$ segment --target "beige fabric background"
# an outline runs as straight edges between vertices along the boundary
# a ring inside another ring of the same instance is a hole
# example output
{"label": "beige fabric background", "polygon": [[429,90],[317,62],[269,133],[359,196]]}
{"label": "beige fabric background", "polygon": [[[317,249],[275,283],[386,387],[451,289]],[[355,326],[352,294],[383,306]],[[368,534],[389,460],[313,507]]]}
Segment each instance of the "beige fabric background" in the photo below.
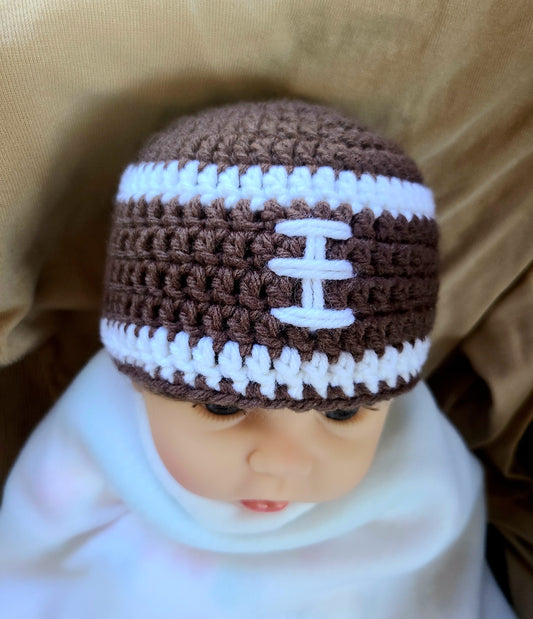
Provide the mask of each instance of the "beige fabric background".
{"label": "beige fabric background", "polygon": [[227,1],[132,0],[79,2],[5,0],[0,6],[0,134],[1,138],[0,269],[0,410],[2,480],[30,430],[98,346],[97,326],[105,240],[111,202],[121,172],[145,137],[173,117],[215,103],[280,96],[299,97],[334,105],[362,119],[369,126],[399,141],[420,165],[428,184],[434,188],[442,234],[442,283],[433,350],[425,371],[436,396],[486,468],[491,524],[488,553],[496,575],[522,617],[533,617],[532,449],[533,377],[533,204],[530,182],[533,150],[532,5],[527,0],[504,3],[488,0],[315,0]]}

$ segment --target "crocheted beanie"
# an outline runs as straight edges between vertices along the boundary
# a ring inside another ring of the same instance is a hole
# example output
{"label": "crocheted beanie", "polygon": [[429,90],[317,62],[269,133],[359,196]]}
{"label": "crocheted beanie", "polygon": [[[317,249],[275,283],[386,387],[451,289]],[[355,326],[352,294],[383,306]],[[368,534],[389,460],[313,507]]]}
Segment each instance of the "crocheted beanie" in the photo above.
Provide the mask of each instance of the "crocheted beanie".
{"label": "crocheted beanie", "polygon": [[165,130],[151,137],[122,175],[116,197],[105,272],[100,338],[119,369],[149,390],[175,399],[252,408],[289,408],[295,410],[321,410],[346,409],[397,396],[417,383],[427,354],[438,292],[438,235],[433,198],[414,162],[393,142],[378,136],[338,110],[298,100],[279,99],[211,107],[193,116],[180,117]]}

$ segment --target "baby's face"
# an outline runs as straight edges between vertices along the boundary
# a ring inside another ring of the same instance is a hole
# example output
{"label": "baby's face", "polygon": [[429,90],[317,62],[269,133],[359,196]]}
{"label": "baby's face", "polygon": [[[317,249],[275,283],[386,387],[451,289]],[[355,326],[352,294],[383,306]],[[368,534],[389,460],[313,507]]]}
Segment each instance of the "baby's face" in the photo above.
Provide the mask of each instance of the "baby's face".
{"label": "baby's face", "polygon": [[390,400],[373,405],[372,409],[361,407],[356,415],[345,421],[330,420],[319,411],[294,412],[288,409],[256,409],[223,415],[211,413],[204,405],[169,399],[135,386],[144,397],[154,443],[162,461],[171,475],[185,488],[195,494],[212,499],[231,502],[253,501],[298,502],[322,502],[340,497],[351,491],[363,478],[371,465],[390,405]]}

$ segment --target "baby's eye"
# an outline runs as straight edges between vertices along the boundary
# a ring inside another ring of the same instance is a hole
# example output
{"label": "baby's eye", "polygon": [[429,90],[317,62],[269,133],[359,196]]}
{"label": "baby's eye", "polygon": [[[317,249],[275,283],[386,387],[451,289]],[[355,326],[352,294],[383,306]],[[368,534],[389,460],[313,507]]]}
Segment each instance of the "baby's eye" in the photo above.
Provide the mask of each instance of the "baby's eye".
{"label": "baby's eye", "polygon": [[204,404],[205,408],[210,412],[216,415],[225,416],[232,415],[243,410],[235,406],[223,406],[215,404]]}
{"label": "baby's eye", "polygon": [[356,416],[360,409],[359,407],[351,409],[337,409],[330,411],[325,412],[325,416],[329,419],[337,421],[345,421],[351,419]]}

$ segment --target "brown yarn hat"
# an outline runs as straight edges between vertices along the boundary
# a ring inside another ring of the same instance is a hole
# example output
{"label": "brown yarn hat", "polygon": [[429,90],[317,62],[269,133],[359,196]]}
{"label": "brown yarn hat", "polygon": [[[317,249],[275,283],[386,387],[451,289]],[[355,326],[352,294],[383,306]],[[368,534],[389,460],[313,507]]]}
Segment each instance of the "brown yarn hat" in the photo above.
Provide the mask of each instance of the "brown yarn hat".
{"label": "brown yarn hat", "polygon": [[438,233],[431,190],[424,186],[419,170],[397,145],[363,128],[357,121],[331,108],[298,100],[281,99],[208,108],[195,116],[181,117],[162,132],[151,137],[135,161],[123,172],[116,199],[107,257],[100,338],[120,370],[152,391],[177,399],[249,407],[329,410],[352,407],[395,396],[415,386],[426,358],[438,292]]}

